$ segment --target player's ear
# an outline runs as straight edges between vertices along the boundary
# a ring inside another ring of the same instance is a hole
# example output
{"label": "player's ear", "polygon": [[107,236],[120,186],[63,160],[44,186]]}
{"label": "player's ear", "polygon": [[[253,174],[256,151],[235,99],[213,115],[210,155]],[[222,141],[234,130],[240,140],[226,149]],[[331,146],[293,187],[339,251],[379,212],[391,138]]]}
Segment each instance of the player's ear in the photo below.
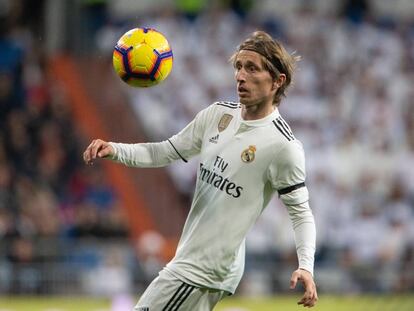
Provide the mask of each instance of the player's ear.
{"label": "player's ear", "polygon": [[275,79],[274,78],[273,85],[272,89],[277,89],[281,87],[285,82],[286,80],[286,75],[282,73]]}

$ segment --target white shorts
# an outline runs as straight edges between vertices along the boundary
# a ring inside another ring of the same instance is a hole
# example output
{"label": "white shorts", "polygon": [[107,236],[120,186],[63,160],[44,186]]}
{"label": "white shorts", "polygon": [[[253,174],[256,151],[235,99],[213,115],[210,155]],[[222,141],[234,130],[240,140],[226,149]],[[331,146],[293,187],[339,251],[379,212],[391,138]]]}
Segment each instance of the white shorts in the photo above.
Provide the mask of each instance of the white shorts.
{"label": "white shorts", "polygon": [[223,297],[227,295],[226,291],[217,290],[205,288],[200,288],[186,283],[180,280],[167,271],[164,270],[160,272],[158,277],[153,280],[140,298],[134,309],[136,311],[211,311],[214,307]]}

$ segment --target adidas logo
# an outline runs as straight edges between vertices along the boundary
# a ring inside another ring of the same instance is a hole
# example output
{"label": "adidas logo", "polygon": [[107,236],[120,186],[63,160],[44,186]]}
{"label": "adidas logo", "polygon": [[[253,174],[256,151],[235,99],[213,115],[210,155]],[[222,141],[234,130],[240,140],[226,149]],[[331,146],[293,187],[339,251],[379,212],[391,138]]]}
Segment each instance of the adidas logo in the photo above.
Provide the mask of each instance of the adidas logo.
{"label": "adidas logo", "polygon": [[209,141],[209,142],[217,144],[219,138],[219,134],[217,134],[217,135],[210,138]]}

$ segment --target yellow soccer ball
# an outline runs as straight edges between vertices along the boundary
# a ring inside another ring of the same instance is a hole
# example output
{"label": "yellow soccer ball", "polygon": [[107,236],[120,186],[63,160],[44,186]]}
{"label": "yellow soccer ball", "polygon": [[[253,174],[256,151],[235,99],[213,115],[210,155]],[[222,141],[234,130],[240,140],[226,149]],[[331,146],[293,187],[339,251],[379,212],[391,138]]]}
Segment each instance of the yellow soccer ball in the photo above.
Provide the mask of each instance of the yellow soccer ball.
{"label": "yellow soccer ball", "polygon": [[113,66],[117,74],[123,81],[132,86],[137,87],[148,87],[156,85],[167,78],[172,69],[173,61],[173,55],[171,47],[164,35],[152,28],[136,28],[128,31],[119,39],[114,49],[113,56]]}

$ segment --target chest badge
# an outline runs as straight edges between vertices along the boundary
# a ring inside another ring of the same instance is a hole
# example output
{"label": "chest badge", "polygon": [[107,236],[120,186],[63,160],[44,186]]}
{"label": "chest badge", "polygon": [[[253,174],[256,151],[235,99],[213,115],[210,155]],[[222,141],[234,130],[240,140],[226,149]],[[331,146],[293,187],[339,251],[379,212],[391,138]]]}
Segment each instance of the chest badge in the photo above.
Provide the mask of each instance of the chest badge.
{"label": "chest badge", "polygon": [[241,154],[241,160],[246,163],[250,163],[254,161],[255,157],[256,148],[254,145],[250,145],[247,149],[243,150]]}
{"label": "chest badge", "polygon": [[232,115],[228,114],[223,114],[218,124],[218,131],[221,132],[225,130],[227,128],[231,121],[233,117]]}

